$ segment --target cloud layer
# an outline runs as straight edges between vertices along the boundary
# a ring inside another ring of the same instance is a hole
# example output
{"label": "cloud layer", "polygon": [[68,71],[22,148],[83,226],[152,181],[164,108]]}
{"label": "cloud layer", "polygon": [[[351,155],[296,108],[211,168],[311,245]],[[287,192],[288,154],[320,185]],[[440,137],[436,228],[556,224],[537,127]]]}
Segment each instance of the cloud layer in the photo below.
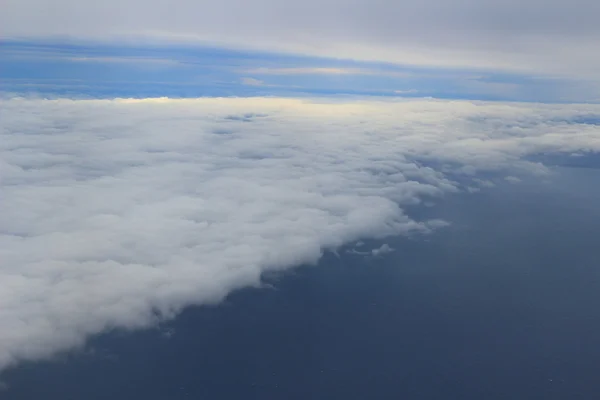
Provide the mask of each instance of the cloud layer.
{"label": "cloud layer", "polygon": [[200,41],[229,45],[326,56],[389,61],[407,64],[522,70],[555,74],[588,75],[599,78],[600,58],[596,50],[600,37],[600,25],[596,22],[600,11],[600,3],[595,0],[529,0],[525,1],[433,0],[306,0],[301,2],[270,0],[224,0],[217,2],[179,0],[175,2],[163,0],[108,0],[101,2],[82,2],[78,0],[5,0],[0,18],[0,37],[47,37],[53,35],[107,39],[118,37],[132,37],[173,41]]}
{"label": "cloud layer", "polygon": [[525,156],[542,152],[600,151],[600,126],[582,122],[600,114],[600,106],[552,106],[452,101],[347,101],[258,98],[248,99],[42,100],[17,98],[0,100],[0,344],[0,370],[19,361],[43,358],[83,344],[88,336],[113,328],[141,328],[172,317],[186,305],[215,303],[237,288],[259,284],[262,272],[318,261],[324,249],[332,249],[356,240],[431,230],[443,224],[439,221],[414,221],[404,213],[402,207],[464,188],[455,182],[460,175],[474,187],[482,186],[478,171],[501,170],[514,178],[524,173],[545,174],[543,165],[526,161]]}

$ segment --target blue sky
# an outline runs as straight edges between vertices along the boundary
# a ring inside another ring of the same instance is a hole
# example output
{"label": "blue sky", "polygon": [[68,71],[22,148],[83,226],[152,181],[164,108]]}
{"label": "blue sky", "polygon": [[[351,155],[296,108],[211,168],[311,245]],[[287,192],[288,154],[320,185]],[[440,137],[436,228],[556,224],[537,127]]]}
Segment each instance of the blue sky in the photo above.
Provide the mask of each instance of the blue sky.
{"label": "blue sky", "polygon": [[550,102],[595,101],[594,92],[581,81],[570,78],[558,78],[467,68],[422,67],[380,62],[371,62],[249,50],[243,50],[194,45],[154,45],[112,44],[100,42],[65,42],[4,40],[0,49],[0,83],[3,92],[61,97],[177,97],[266,96],[340,96],[433,97],[440,98]]}
{"label": "blue sky", "polygon": [[306,0],[302,1],[258,0],[224,0],[217,2],[189,0],[107,0],[100,2],[84,2],[76,0],[5,0],[0,18],[0,75],[4,91],[39,91],[47,94],[77,96],[171,96],[175,97],[273,95],[400,95],[426,97],[548,102],[600,102],[600,56],[597,50],[600,39],[600,3],[595,0],[508,0],[500,2],[483,2],[479,0],[349,0]]}

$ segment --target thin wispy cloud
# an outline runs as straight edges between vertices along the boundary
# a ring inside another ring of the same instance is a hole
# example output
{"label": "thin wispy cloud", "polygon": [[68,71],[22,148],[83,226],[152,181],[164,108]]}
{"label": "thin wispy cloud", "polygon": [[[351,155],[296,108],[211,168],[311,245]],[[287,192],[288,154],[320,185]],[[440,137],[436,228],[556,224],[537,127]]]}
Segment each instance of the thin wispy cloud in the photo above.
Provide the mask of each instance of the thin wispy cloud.
{"label": "thin wispy cloud", "polygon": [[249,77],[243,77],[241,80],[244,85],[253,86],[264,86],[265,84],[265,82],[261,80],[255,78]]}
{"label": "thin wispy cloud", "polygon": [[102,63],[112,63],[135,64],[145,64],[168,65],[172,66],[184,64],[180,62],[175,60],[156,58],[128,57],[103,57],[100,56],[96,57],[70,57],[66,60],[77,62]]}
{"label": "thin wispy cloud", "polygon": [[246,70],[247,73],[265,75],[334,75],[364,75],[387,76],[399,77],[404,78],[413,76],[414,74],[407,72],[368,68],[359,68],[323,67],[290,67],[278,68],[260,67],[262,68],[257,68]]}
{"label": "thin wispy cloud", "polygon": [[396,94],[401,94],[399,95],[406,94],[411,94],[418,93],[418,90],[414,89],[407,89],[405,90],[394,90],[395,95]]}

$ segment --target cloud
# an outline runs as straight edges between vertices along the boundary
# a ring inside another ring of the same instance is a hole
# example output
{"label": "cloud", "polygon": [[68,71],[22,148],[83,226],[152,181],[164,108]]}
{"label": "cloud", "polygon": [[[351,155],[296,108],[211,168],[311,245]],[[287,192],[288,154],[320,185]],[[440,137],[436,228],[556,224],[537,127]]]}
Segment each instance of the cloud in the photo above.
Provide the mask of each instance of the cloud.
{"label": "cloud", "polygon": [[415,89],[408,89],[406,90],[394,90],[395,95],[396,94],[401,94],[399,95],[406,94],[414,94],[419,92]]}
{"label": "cloud", "polygon": [[514,70],[551,74],[584,75],[599,78],[600,56],[596,50],[600,37],[600,25],[596,22],[600,11],[600,3],[595,0],[540,0],[489,2],[474,0],[375,0],[310,0],[282,3],[276,0],[225,0],[214,2],[151,0],[108,0],[101,2],[83,2],[76,0],[54,0],[51,4],[43,0],[5,0],[0,18],[0,37],[82,38],[107,40],[116,39],[123,40],[204,43],[342,58],[387,61],[404,64],[467,68],[482,68]]}
{"label": "cloud", "polygon": [[250,86],[261,86],[265,85],[264,81],[257,79],[249,77],[244,77],[241,79],[242,83],[242,84]]}
{"label": "cloud", "polygon": [[415,75],[414,73],[372,68],[331,67],[285,67],[281,68],[265,67],[260,67],[246,70],[247,73],[265,75],[348,75],[358,75],[381,76],[388,76],[404,78],[411,77]]}
{"label": "cloud", "polygon": [[[365,251],[367,250],[357,250],[356,248],[345,251],[350,254],[365,256],[376,257],[382,256],[389,253],[396,251],[386,243],[385,243],[378,248],[375,248],[371,250]],[[356,243],[356,247],[362,247],[362,242]]]}
{"label": "cloud", "polygon": [[387,244],[383,244],[380,248],[374,249],[371,251],[372,255],[376,257],[384,255],[396,251]]}
{"label": "cloud", "polygon": [[76,62],[99,63],[103,63],[136,64],[164,65],[175,66],[182,65],[182,63],[176,60],[168,59],[156,58],[134,57],[106,57],[97,56],[93,57],[63,57],[66,59]]}
{"label": "cloud", "polygon": [[513,176],[506,176],[504,179],[508,182],[513,184],[520,183],[522,180],[520,178]]}
{"label": "cloud", "polygon": [[458,177],[477,178],[479,172],[501,170],[505,175],[542,174],[548,171],[542,164],[527,161],[527,155],[547,152],[600,151],[600,125],[573,123],[577,116],[600,116],[600,107],[591,105],[557,106],[431,100],[345,101],[339,99],[305,100],[274,98],[130,99],[102,100],[47,100],[16,98],[0,100],[0,279],[0,370],[23,360],[34,360],[84,345],[87,336],[115,328],[132,329],[148,327],[175,316],[185,306],[218,302],[237,288],[260,285],[262,273],[316,262],[324,251],[367,238],[431,231],[443,225],[441,221],[416,221],[403,211],[407,207],[459,190]]}
{"label": "cloud", "polygon": [[486,188],[495,187],[495,184],[492,182],[493,181],[476,178],[472,180],[474,181],[474,183],[478,184],[480,188],[481,187]]}
{"label": "cloud", "polygon": [[165,338],[168,339],[172,338],[175,334],[176,333],[174,328],[163,328],[161,329],[160,330],[160,335]]}

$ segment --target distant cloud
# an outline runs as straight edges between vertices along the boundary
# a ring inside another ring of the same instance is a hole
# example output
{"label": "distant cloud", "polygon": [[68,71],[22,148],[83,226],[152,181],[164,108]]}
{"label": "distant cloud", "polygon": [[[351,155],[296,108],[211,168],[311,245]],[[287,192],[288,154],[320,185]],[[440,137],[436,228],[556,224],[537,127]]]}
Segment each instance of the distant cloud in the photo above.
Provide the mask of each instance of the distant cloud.
{"label": "distant cloud", "polygon": [[176,60],[161,58],[133,57],[104,57],[99,56],[95,57],[61,57],[70,60],[68,61],[81,62],[106,63],[138,64],[163,65],[182,65],[182,63]]}
{"label": "distant cloud", "polygon": [[395,95],[396,94],[401,94],[399,95],[406,94],[414,94],[419,92],[415,89],[408,89],[406,90],[394,90]]}
{"label": "distant cloud", "polygon": [[252,74],[275,75],[370,75],[383,76],[406,77],[414,76],[412,74],[407,72],[370,68],[352,68],[348,67],[344,68],[340,67],[297,67],[277,68],[261,67],[259,68],[249,69],[245,71]]}
{"label": "distant cloud", "polygon": [[257,79],[249,77],[243,77],[241,80],[244,85],[253,86],[263,86],[265,85],[264,81]]}
{"label": "distant cloud", "polygon": [[[152,326],[173,317],[187,305],[217,303],[237,288],[260,285],[262,273],[318,261],[324,251],[359,241],[413,233],[426,233],[445,225],[444,221],[414,220],[403,209],[463,189],[457,182],[466,180],[488,186],[478,173],[491,170],[510,176],[548,173],[543,165],[526,160],[531,153],[600,151],[600,125],[569,122],[579,115],[600,116],[600,106],[519,104],[429,100],[347,101],[338,99],[306,100],[274,98],[133,99],[101,100],[42,100],[17,98],[0,100],[0,299],[0,370],[23,360],[44,358],[82,345],[89,336],[114,328],[134,329]],[[368,252],[373,255],[391,251],[389,245]]]}

